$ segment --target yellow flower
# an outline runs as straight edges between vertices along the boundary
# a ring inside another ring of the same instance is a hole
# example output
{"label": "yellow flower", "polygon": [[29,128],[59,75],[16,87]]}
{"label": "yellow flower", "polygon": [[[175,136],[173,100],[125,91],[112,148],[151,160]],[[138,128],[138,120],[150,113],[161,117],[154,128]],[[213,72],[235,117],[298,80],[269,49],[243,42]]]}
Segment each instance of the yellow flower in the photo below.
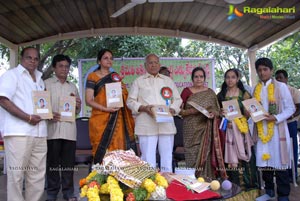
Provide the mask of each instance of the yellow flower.
{"label": "yellow flower", "polygon": [[108,176],[107,180],[108,188],[108,189],[110,193],[110,200],[113,201],[123,201],[124,194],[123,193],[119,185],[117,180],[113,177],[112,176]]}
{"label": "yellow flower", "polygon": [[275,100],[274,85],[272,82],[270,85],[269,83],[268,90],[268,99],[269,103],[274,104],[276,100]]}
{"label": "yellow flower", "polygon": [[81,188],[80,197],[86,197],[87,193],[88,187],[89,186],[85,185]]}
{"label": "yellow flower", "polygon": [[265,152],[262,156],[262,160],[264,160],[265,161],[270,159],[271,158],[270,154],[266,153]]}
{"label": "yellow flower", "polygon": [[272,138],[274,134],[274,122],[272,121],[273,122],[268,122],[267,127],[267,135],[264,134],[263,123],[264,122],[261,121],[257,122],[257,128],[258,136],[262,142],[264,144],[268,143]]}
{"label": "yellow flower", "polygon": [[86,178],[87,181],[91,181],[89,180],[94,177],[97,173],[96,169],[95,171],[94,169]]}
{"label": "yellow flower", "polygon": [[101,185],[100,190],[100,194],[109,194],[108,185],[108,183],[104,183],[106,184]]}
{"label": "yellow flower", "polygon": [[87,193],[87,197],[89,201],[100,201],[99,190],[97,186],[95,186],[91,188],[88,188]]}
{"label": "yellow flower", "polygon": [[148,193],[151,193],[155,191],[156,185],[152,180],[147,178],[147,179],[144,180],[141,186],[146,189]]}
{"label": "yellow flower", "polygon": [[[264,144],[268,143],[272,138],[274,134],[274,128],[275,122],[273,121],[268,121],[267,126],[267,133],[266,135],[264,134],[263,123],[262,121],[258,122],[257,123],[257,128],[258,136],[262,142]],[[267,91],[268,89],[268,100],[269,104],[275,104],[276,100],[275,97],[274,88],[274,84],[272,83],[268,85]],[[258,83],[255,89],[254,93],[254,97],[260,102],[261,102],[261,98],[260,95],[262,88],[262,84],[260,83]]]}
{"label": "yellow flower", "polygon": [[240,118],[234,118],[234,122],[237,126],[240,132],[246,134],[248,133],[249,127],[248,129],[248,124],[247,119],[243,116]]}
{"label": "yellow flower", "polygon": [[167,188],[168,187],[168,183],[166,179],[159,173],[156,173],[155,176],[155,182],[156,182],[158,186],[163,186],[161,187]]}

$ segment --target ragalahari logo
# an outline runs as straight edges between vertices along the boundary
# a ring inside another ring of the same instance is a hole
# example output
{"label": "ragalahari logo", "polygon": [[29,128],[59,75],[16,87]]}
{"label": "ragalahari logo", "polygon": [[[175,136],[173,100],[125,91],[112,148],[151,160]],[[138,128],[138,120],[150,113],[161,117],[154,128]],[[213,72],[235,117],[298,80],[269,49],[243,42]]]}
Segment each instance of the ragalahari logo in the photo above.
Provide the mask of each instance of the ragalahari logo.
{"label": "ragalahari logo", "polygon": [[230,21],[239,17],[243,17],[241,16],[245,15],[236,8],[232,5],[229,5],[229,10],[227,19]]}

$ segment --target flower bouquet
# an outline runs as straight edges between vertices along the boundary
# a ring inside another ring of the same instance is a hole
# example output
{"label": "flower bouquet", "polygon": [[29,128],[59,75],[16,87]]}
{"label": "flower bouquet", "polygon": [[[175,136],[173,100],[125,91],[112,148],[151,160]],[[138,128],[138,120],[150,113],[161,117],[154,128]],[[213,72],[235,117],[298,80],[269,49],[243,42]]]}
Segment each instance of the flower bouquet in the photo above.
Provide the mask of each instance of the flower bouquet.
{"label": "flower bouquet", "polygon": [[87,197],[89,201],[100,201],[100,197],[103,195],[109,195],[111,201],[123,201],[125,197],[126,201],[145,200],[149,199],[154,200],[162,200],[166,199],[166,190],[168,183],[166,179],[146,162],[137,157],[132,150],[117,150],[115,151],[107,152],[103,160],[102,164],[97,164],[93,166],[93,171],[85,178],[81,179],[79,183],[81,190],[80,197]]}

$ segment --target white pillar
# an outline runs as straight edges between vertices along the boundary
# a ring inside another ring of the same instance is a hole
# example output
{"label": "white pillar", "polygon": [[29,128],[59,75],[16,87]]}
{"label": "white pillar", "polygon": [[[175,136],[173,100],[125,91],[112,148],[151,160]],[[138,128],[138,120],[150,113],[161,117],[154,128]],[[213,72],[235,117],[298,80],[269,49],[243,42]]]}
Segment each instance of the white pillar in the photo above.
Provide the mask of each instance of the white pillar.
{"label": "white pillar", "polygon": [[255,50],[248,49],[247,52],[248,58],[249,74],[250,82],[250,86],[253,87],[257,84],[257,78],[255,66],[256,54],[256,50],[254,49]]}
{"label": "white pillar", "polygon": [[14,46],[9,48],[10,52],[10,58],[9,62],[10,66],[9,68],[13,68],[17,66],[18,62],[18,46],[16,45]]}

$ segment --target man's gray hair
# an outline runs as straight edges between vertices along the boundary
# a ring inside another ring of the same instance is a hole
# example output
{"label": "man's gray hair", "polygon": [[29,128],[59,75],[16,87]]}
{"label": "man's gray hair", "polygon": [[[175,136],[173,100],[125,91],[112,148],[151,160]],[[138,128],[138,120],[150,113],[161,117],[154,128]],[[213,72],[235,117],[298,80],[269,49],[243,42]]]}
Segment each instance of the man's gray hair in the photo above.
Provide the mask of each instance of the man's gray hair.
{"label": "man's gray hair", "polygon": [[156,56],[158,59],[159,61],[159,58],[156,54],[152,53],[151,53],[147,55],[144,60],[145,66],[150,56]]}

